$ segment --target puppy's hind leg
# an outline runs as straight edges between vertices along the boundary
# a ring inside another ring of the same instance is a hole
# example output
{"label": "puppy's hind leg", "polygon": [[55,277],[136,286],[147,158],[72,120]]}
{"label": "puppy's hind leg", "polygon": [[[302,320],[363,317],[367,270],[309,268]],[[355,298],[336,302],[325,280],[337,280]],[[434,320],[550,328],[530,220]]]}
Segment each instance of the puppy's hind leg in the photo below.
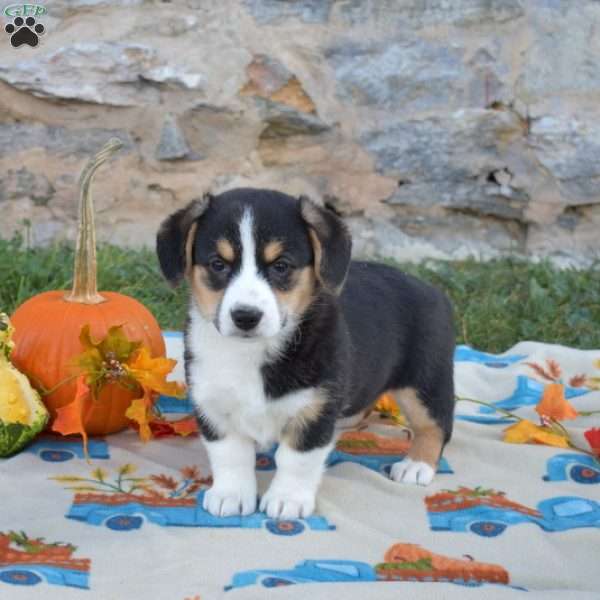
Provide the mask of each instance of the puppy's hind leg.
{"label": "puppy's hind leg", "polygon": [[439,414],[436,419],[417,390],[413,388],[404,388],[394,391],[394,395],[403,413],[407,418],[413,434],[412,444],[405,459],[393,465],[390,474],[392,479],[399,482],[422,485],[428,485],[433,480],[441,453],[445,442],[449,439],[452,425],[452,412],[450,412],[449,423],[440,422]]}

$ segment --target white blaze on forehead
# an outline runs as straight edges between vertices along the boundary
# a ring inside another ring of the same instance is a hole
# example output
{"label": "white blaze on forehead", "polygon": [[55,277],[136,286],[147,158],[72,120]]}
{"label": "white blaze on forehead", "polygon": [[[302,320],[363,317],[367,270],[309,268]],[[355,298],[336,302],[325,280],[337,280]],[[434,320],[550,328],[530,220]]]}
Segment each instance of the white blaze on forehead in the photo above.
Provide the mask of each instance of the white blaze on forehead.
{"label": "white blaze on forehead", "polygon": [[239,278],[245,278],[250,283],[251,279],[259,276],[256,261],[256,246],[253,229],[254,221],[251,210],[248,207],[244,212],[239,225],[240,239],[242,251],[242,261]]}
{"label": "white blaze on forehead", "polygon": [[256,329],[255,334],[259,336],[274,336],[282,329],[282,319],[276,297],[267,280],[260,274],[256,260],[257,248],[254,227],[254,217],[250,208],[246,208],[243,213],[239,225],[239,230],[241,249],[241,264],[239,273],[234,277],[228,286],[224,295],[219,318],[222,334],[227,335],[236,334],[236,328],[231,317],[231,311],[241,306],[253,308],[262,312],[263,316]]}

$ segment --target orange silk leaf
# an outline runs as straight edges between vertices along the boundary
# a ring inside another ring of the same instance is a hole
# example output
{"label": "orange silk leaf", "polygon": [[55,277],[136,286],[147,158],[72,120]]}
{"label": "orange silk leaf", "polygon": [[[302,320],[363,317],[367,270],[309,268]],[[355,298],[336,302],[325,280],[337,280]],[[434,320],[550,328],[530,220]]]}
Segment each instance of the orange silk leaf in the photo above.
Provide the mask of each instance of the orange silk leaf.
{"label": "orange silk leaf", "polygon": [[147,347],[142,347],[134,355],[124,366],[132,378],[133,378],[144,388],[148,388],[154,391],[162,394],[181,398],[185,396],[185,388],[181,383],[165,381],[167,377],[175,366],[177,361],[165,358],[152,358]]}
{"label": "orange silk leaf", "polygon": [[577,418],[578,413],[570,403],[566,399],[564,393],[564,385],[557,383],[546,384],[541,400],[535,408],[536,412],[541,416],[551,418],[559,421]]}
{"label": "orange silk leaf", "polygon": [[86,383],[85,378],[86,376],[82,374],[77,378],[75,398],[69,403],[62,407],[57,409],[57,415],[52,426],[52,430],[64,435],[79,434],[83,437],[84,452],[86,459],[89,459],[87,448],[87,434],[85,430],[84,423],[85,413],[90,396],[90,389]]}
{"label": "orange silk leaf", "polygon": [[174,432],[178,435],[185,436],[197,434],[199,430],[197,420],[194,414],[176,421],[170,422]]}
{"label": "orange silk leaf", "polygon": [[194,436],[198,435],[199,431],[198,424],[195,415],[191,415],[174,421],[170,421],[159,417],[154,417],[149,424],[152,434],[155,439],[166,437],[176,436],[178,435],[184,437],[189,435]]}
{"label": "orange silk leaf", "polygon": [[396,416],[400,414],[400,410],[397,403],[395,399],[391,394],[386,392],[379,396],[374,407],[374,410],[380,412],[385,412]]}

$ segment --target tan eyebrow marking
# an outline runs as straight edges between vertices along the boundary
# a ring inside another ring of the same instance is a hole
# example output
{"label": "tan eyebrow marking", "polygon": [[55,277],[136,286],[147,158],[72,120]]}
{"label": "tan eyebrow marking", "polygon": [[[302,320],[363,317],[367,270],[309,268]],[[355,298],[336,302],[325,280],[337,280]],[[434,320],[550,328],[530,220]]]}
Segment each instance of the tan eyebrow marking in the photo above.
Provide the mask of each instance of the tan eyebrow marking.
{"label": "tan eyebrow marking", "polygon": [[235,257],[235,253],[234,249],[232,245],[228,240],[224,238],[220,238],[216,244],[217,250],[222,258],[229,262],[233,262]]}
{"label": "tan eyebrow marking", "polygon": [[291,286],[289,290],[285,291],[275,289],[274,292],[278,299],[287,309],[291,313],[299,316],[303,314],[311,303],[315,289],[315,275],[312,265],[294,271],[291,276],[290,280]]}
{"label": "tan eyebrow marking", "polygon": [[270,263],[276,260],[283,252],[283,245],[281,241],[276,240],[271,242],[267,243],[263,251],[263,256],[266,263]]}

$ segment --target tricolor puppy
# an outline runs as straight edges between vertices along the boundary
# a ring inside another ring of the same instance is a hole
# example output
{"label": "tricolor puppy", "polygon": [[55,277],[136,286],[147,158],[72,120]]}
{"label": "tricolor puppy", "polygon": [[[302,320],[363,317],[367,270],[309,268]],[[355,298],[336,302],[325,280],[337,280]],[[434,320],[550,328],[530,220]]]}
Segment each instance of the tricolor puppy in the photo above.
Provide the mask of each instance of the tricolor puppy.
{"label": "tricolor puppy", "polygon": [[190,396],[197,407],[203,435],[213,472],[214,484],[205,495],[205,509],[215,515],[249,514],[256,510],[255,448],[278,442],[276,473],[259,506],[271,517],[291,518],[311,515],[327,457],[334,444],[337,421],[360,420],[383,391],[392,391],[407,417],[414,435],[408,458],[393,465],[390,475],[395,481],[425,485],[431,482],[443,447],[451,436],[454,401],[453,386],[453,326],[451,304],[441,292],[386,265],[350,261],[351,238],[343,222],[334,214],[303,197],[298,199],[272,190],[237,189],[213,197],[208,195],[170,216],[161,226],[157,239],[158,258],[165,277],[174,285],[185,276],[190,282],[191,298],[185,337],[185,364]]}

